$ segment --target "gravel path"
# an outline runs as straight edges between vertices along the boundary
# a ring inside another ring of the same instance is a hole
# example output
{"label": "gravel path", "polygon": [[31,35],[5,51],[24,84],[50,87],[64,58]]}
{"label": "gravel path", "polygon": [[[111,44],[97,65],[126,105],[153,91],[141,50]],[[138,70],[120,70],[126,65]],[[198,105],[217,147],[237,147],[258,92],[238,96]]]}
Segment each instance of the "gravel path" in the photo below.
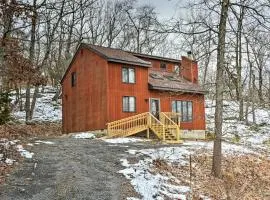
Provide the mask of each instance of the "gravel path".
{"label": "gravel path", "polygon": [[67,200],[71,199],[82,200],[115,200],[126,199],[125,188],[128,182],[121,174],[117,173],[122,167],[120,162],[120,158],[128,154],[124,152],[129,148],[125,145],[114,145],[98,140],[90,140],[67,138],[49,139],[55,144],[41,144],[26,148],[35,153],[33,159],[26,159],[9,177],[5,184],[0,187],[0,200],[49,200]]}

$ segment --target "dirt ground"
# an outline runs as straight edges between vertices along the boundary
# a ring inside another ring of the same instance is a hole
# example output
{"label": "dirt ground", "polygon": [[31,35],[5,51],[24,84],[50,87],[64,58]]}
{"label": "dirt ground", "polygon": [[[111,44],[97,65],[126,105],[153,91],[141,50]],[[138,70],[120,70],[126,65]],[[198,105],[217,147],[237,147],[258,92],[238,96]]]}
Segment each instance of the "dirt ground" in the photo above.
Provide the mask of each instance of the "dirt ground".
{"label": "dirt ground", "polygon": [[124,176],[116,172],[123,169],[120,162],[121,157],[129,155],[125,152],[128,148],[126,144],[117,145],[106,143],[100,140],[94,140],[67,138],[52,138],[48,140],[55,144],[41,144],[32,146],[26,146],[26,149],[34,153],[33,159],[25,159],[13,172],[7,179],[5,183],[0,186],[0,200],[54,200],[67,200],[71,199],[82,200],[114,200],[125,199],[129,196],[135,197],[136,194]]}

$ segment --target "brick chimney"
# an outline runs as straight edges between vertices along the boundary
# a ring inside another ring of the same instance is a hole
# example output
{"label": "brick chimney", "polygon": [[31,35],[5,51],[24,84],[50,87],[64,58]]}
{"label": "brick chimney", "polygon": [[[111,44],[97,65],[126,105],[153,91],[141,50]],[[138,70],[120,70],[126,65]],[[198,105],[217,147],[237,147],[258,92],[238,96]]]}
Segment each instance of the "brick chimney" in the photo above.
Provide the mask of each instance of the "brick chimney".
{"label": "brick chimney", "polygon": [[198,83],[198,66],[197,61],[194,61],[192,57],[191,52],[188,52],[188,57],[184,56],[181,56],[181,73],[182,77],[189,81],[190,81],[196,84]]}

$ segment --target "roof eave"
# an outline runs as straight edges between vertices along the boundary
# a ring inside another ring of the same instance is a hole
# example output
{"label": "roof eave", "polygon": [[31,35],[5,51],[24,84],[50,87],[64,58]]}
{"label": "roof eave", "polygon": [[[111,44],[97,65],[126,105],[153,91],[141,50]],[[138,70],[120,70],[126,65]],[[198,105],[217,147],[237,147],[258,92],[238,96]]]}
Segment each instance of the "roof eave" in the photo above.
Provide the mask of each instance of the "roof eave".
{"label": "roof eave", "polygon": [[169,62],[176,63],[178,64],[181,63],[181,60],[170,58],[158,56],[156,56],[144,54],[133,52],[128,52],[135,56],[139,57],[152,59],[157,60]]}
{"label": "roof eave", "polygon": [[165,87],[160,87],[154,86],[150,84],[149,85],[149,89],[158,90],[167,91],[178,92],[191,93],[202,94],[206,94],[207,92],[208,91],[202,90],[194,90],[180,89]]}
{"label": "roof eave", "polygon": [[106,60],[109,62],[121,63],[125,64],[136,65],[146,67],[151,67],[151,63],[145,63],[135,62],[118,59],[114,59],[110,58]]}

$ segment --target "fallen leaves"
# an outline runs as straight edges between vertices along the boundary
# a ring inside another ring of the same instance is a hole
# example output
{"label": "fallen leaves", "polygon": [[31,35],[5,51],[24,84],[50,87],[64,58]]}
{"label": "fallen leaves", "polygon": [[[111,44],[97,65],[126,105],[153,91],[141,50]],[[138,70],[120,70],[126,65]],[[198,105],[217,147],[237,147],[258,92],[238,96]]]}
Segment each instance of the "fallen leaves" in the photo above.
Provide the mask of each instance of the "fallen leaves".
{"label": "fallen leaves", "polygon": [[202,154],[202,152],[192,156],[192,171],[190,174],[190,169],[188,165],[169,164],[161,160],[155,160],[153,164],[155,171],[161,174],[171,174],[180,182],[176,183],[174,180],[174,184],[183,185],[187,185],[193,188],[191,194],[194,199],[200,199],[202,195],[214,199],[249,200],[270,199],[270,161],[268,157],[260,157],[253,155],[228,155],[223,157],[222,176],[221,180],[211,175],[212,156],[208,154]]}

